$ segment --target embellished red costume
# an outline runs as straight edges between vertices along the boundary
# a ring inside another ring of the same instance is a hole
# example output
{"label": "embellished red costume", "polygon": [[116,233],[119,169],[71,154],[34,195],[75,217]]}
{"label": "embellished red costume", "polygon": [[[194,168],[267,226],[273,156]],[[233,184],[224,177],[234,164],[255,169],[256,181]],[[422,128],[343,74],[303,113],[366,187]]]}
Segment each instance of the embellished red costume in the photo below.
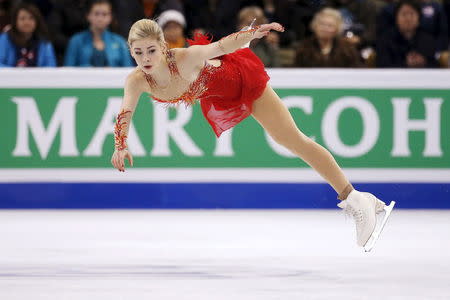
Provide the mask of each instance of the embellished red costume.
{"label": "embellished red costume", "polygon": [[[260,97],[265,88],[269,78],[261,61],[249,48],[244,48],[218,57],[222,65],[217,67],[207,64],[201,70],[198,77],[181,96],[173,99],[160,99],[154,96],[153,97],[156,101],[166,103],[185,103],[191,105],[198,99],[200,102],[203,114],[218,137],[226,130],[233,127],[251,114],[253,102]],[[173,76],[180,76],[173,55],[169,49],[167,55],[169,67]],[[194,39],[190,41],[190,45],[207,44],[211,42],[203,35],[196,35]],[[148,83],[152,85],[151,78],[146,76]]]}

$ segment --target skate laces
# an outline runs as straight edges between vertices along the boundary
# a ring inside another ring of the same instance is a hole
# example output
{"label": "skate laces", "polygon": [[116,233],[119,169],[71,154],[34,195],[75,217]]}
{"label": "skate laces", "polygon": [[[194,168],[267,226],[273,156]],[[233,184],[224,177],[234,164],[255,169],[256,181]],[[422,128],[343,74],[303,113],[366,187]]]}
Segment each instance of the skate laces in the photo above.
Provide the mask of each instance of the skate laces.
{"label": "skate laces", "polygon": [[357,225],[361,224],[363,221],[363,211],[360,209],[357,210],[350,205],[347,204],[344,209],[345,216],[349,216],[352,217]]}
{"label": "skate laces", "polygon": [[386,205],[385,203],[372,194],[370,193],[364,192],[362,193],[371,199],[376,203],[375,209],[377,214],[383,212]]}

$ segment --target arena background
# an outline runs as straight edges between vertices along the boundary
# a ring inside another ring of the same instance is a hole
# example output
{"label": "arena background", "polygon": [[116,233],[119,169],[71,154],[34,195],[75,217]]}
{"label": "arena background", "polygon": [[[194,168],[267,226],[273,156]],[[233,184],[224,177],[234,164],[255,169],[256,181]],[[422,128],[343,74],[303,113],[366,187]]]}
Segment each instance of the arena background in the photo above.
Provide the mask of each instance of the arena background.
{"label": "arena background", "polygon": [[[0,108],[3,120],[0,130],[0,208],[334,208],[337,202],[335,193],[312,169],[271,140],[253,119],[249,118],[217,140],[201,114],[199,106],[170,108],[152,102],[148,95],[142,95],[129,135],[129,147],[134,156],[136,166],[123,173],[116,172],[109,163],[113,148],[113,124],[123,96],[123,81],[130,69],[82,69],[61,68],[57,69],[2,69],[0,84]],[[398,208],[450,208],[450,84],[446,70],[327,70],[270,69],[271,83],[291,111],[299,127],[308,135],[331,151],[356,188],[374,193],[385,201],[396,200]]]}

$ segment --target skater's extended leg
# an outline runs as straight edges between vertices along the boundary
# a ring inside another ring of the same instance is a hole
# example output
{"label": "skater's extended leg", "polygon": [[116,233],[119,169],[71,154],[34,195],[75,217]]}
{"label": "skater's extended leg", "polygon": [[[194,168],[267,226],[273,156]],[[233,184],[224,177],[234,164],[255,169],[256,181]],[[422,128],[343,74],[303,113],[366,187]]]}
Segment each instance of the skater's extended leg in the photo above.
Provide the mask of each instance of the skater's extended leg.
{"label": "skater's extended leg", "polygon": [[347,198],[347,196],[353,189],[348,180],[329,151],[302,133],[296,125],[290,113],[282,101],[268,84],[261,97],[253,103],[253,116],[277,143],[282,145],[298,156],[318,172],[334,189],[341,197],[342,200]]}
{"label": "skater's extended leg", "polygon": [[[391,203],[390,210],[386,208],[384,203],[373,195],[369,193],[360,192],[354,189],[333,157],[328,150],[315,142],[301,132],[296,125],[290,113],[282,101],[269,85],[268,85],[259,99],[254,102],[253,109],[253,116],[270,135],[278,143],[284,146],[302,159],[318,172],[335,190],[339,194],[339,199],[344,200],[338,206],[342,208],[348,213],[352,215],[356,223],[357,239],[358,246],[365,246],[366,251],[370,251],[377,239],[384,225],[395,202]],[[376,214],[383,211],[387,212],[386,213],[380,230],[375,231],[377,221]]]}

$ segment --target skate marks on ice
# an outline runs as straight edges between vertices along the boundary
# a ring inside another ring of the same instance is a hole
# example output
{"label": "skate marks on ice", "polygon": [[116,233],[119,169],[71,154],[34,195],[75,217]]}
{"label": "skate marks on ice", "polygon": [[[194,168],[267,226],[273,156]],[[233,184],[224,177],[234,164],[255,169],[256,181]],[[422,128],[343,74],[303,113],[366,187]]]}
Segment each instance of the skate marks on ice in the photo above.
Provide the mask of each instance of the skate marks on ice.
{"label": "skate marks on ice", "polygon": [[450,255],[450,211],[413,211],[395,209],[375,248],[369,253],[356,246],[354,225],[337,210],[243,211],[22,211],[0,211],[0,300],[79,299],[113,300],[118,299],[216,299],[220,300],[267,299],[433,299],[449,299]]}
{"label": "skate marks on ice", "polygon": [[18,279],[25,278],[41,278],[57,280],[57,279],[72,278],[94,279],[98,277],[107,278],[131,277],[138,279],[183,279],[241,279],[254,277],[257,278],[286,278],[291,277],[318,280],[331,280],[330,276],[322,276],[307,270],[291,270],[261,267],[257,268],[244,267],[241,265],[218,265],[211,262],[208,266],[170,265],[130,265],[104,266],[100,265],[74,266],[70,265],[53,267],[36,265],[19,268],[14,266],[3,265],[0,274],[0,278],[14,278]]}

